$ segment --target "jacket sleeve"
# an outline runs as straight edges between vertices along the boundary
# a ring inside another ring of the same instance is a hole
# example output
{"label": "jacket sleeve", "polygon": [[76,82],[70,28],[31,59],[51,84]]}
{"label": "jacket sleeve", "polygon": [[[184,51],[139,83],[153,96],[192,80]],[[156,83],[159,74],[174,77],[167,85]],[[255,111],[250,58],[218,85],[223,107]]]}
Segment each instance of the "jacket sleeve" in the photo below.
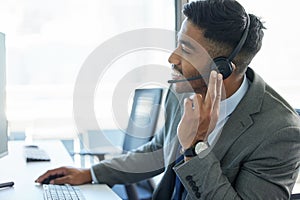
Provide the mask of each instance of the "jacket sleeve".
{"label": "jacket sleeve", "polygon": [[139,148],[132,152],[128,152],[127,154],[116,157],[110,160],[105,160],[93,166],[92,167],[95,175],[99,183],[104,183],[112,186],[115,184],[124,184],[138,182],[138,181],[152,177],[164,171],[163,150],[161,147],[163,142],[161,137],[163,133],[162,131],[157,133],[153,139],[148,143]]}
{"label": "jacket sleeve", "polygon": [[[254,151],[250,153],[248,158],[243,161],[238,168],[222,169],[220,162],[215,156],[213,152],[207,149],[198,156],[184,163],[182,163],[174,167],[175,172],[180,178],[184,186],[188,193],[187,199],[276,199],[289,199],[290,195],[298,174],[300,151],[300,132],[299,127],[289,127],[280,130],[269,138],[265,138]],[[201,156],[204,152],[205,156]]]}
{"label": "jacket sleeve", "polygon": [[165,107],[166,113],[171,113],[165,116],[165,122],[163,127],[154,137],[150,142],[135,150],[119,157],[117,157],[111,160],[105,160],[96,165],[92,167],[95,175],[99,183],[105,183],[111,186],[115,184],[121,184],[132,183],[155,176],[164,171],[164,156],[163,147],[166,134],[168,127],[172,126],[174,113],[177,108],[178,102],[177,98],[171,90],[168,90],[166,97],[165,103]]}

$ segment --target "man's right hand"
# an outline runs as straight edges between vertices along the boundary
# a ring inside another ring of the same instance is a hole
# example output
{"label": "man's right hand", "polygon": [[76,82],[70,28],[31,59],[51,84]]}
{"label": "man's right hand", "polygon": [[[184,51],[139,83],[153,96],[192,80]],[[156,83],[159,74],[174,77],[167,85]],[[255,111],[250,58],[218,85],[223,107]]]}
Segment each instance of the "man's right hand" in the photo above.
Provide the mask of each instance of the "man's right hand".
{"label": "man's right hand", "polygon": [[207,141],[208,136],[214,129],[217,123],[219,116],[220,108],[220,104],[222,96],[222,92],[223,80],[222,75],[217,73],[216,71],[212,71],[210,75],[207,92],[205,96],[203,96],[200,94],[196,94],[189,98],[186,98],[184,102],[184,112],[181,120],[178,126],[177,132],[178,138],[183,150],[187,149],[194,145],[198,140]]}
{"label": "man's right hand", "polygon": [[90,169],[82,169],[70,167],[62,167],[50,170],[38,177],[34,182],[41,183],[46,179],[51,176],[60,176],[50,181],[50,184],[63,184],[78,185],[92,182],[92,178],[91,176]]}

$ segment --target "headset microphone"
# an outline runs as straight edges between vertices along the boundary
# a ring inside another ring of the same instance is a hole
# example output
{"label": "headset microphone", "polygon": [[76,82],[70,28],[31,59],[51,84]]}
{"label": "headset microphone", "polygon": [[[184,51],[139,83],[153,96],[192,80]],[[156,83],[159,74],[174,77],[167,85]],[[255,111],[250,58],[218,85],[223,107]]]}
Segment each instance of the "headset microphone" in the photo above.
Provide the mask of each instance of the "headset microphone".
{"label": "headset microphone", "polygon": [[[246,26],[244,30],[241,38],[238,44],[237,45],[228,57],[223,56],[215,58],[214,58],[212,63],[210,66],[211,70],[215,70],[223,75],[223,79],[224,79],[228,78],[231,74],[233,70],[231,62],[235,57],[241,50],[247,38],[249,30],[250,24],[250,18],[248,14],[246,13],[247,20],[246,22]],[[168,80],[168,83],[176,83],[180,82],[191,81],[201,79],[205,78],[204,77],[200,75],[198,76],[197,76],[185,79],[173,80]]]}
{"label": "headset microphone", "polygon": [[180,82],[191,81],[201,79],[208,78],[209,76],[210,75],[203,76],[205,75],[201,75],[197,76],[184,79],[173,80],[169,80],[166,82],[171,83],[176,83]]}

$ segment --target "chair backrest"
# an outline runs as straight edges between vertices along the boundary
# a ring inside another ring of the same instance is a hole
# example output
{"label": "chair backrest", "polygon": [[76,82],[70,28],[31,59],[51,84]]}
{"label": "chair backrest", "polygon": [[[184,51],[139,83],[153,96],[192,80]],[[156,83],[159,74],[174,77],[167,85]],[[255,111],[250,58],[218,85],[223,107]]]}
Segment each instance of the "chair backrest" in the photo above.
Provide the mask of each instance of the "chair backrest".
{"label": "chair backrest", "polygon": [[[124,138],[123,149],[124,153],[131,150],[135,149],[151,140],[155,132],[156,126],[158,119],[163,92],[163,88],[153,88],[151,89],[136,89],[135,91],[132,108],[126,131],[126,134]],[[125,185],[128,200],[151,199],[154,188],[153,180],[149,179],[150,180],[145,180],[135,184]],[[138,189],[142,187],[144,189]],[[141,198],[142,195],[145,198]]]}
{"label": "chair backrest", "polygon": [[132,108],[125,135],[124,140],[123,147],[123,151],[129,151],[138,147],[144,144],[150,140],[153,136],[155,131],[159,113],[161,102],[163,92],[163,88],[153,88],[149,89],[136,89],[135,91]]}
{"label": "chair backrest", "polygon": [[[129,119],[127,123],[127,127],[125,131],[121,130],[88,130],[86,134],[79,134],[80,146],[80,150],[79,154],[83,156],[87,155],[92,156],[96,156],[99,160],[103,160],[105,155],[109,152],[114,153],[120,152],[118,147],[122,146],[123,153],[125,153],[142,145],[149,141],[152,138],[155,131],[159,113],[163,90],[162,88],[152,88],[150,89],[136,89],[134,95],[132,107],[131,112]],[[70,155],[75,155],[77,152],[71,152]],[[84,161],[80,165],[85,166]]]}
{"label": "chair backrest", "polygon": [[295,109],[295,110],[298,114],[299,116],[300,114],[300,109]]}

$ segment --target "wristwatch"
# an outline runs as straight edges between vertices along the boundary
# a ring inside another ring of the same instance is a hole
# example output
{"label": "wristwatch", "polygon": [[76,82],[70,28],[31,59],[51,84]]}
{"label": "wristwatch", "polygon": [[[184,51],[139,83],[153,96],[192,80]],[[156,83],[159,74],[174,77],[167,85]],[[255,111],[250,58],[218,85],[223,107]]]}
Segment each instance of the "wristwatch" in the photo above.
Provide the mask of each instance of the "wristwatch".
{"label": "wristwatch", "polygon": [[184,151],[184,153],[183,153],[185,157],[193,157],[199,154],[203,151],[208,148],[208,143],[205,141],[199,140],[201,141],[199,141],[194,145]]}

